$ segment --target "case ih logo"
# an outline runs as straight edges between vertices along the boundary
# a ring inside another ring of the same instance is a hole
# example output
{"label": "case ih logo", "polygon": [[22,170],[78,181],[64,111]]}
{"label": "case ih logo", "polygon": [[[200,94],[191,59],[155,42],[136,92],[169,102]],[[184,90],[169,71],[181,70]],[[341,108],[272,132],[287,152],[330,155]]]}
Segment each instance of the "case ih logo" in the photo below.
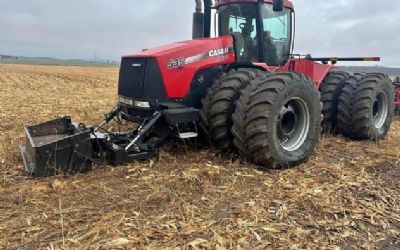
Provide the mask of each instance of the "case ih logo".
{"label": "case ih logo", "polygon": [[197,62],[198,61],[211,57],[221,57],[227,55],[225,54],[233,53],[233,47],[229,47],[227,48],[221,48],[210,50],[210,51],[199,54],[189,57],[186,58],[182,57],[168,60],[167,68],[170,69],[182,68],[185,65]]}
{"label": "case ih logo", "polygon": [[212,50],[209,51],[209,55],[210,57],[214,57],[224,55],[229,53],[230,52],[229,48],[222,48],[218,49]]}

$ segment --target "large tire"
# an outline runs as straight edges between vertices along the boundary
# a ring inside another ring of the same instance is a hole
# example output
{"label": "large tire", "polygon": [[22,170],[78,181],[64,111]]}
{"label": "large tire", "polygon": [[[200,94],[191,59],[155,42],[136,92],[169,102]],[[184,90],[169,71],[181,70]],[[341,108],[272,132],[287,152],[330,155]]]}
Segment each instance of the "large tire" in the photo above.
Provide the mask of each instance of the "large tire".
{"label": "large tire", "polygon": [[323,117],[322,127],[324,132],[331,133],[336,133],[338,125],[337,111],[339,99],[340,92],[343,87],[345,83],[351,76],[349,73],[341,71],[332,71],[326,76],[321,84],[320,88],[321,96],[321,102],[323,103],[323,107],[322,111]]}
{"label": "large tire", "polygon": [[231,133],[231,128],[233,123],[232,116],[235,110],[235,103],[240,96],[240,91],[259,76],[260,76],[262,71],[255,69],[251,69],[241,68],[243,69],[232,70],[218,78],[209,90],[202,102],[203,106],[200,114],[201,120],[201,127],[208,142],[215,146],[217,148],[223,151],[228,151],[232,149],[233,141],[233,137]]}
{"label": "large tire", "polygon": [[289,72],[267,74],[258,81],[253,82],[242,91],[240,99],[236,103],[236,110],[234,116],[234,123],[232,131],[235,137],[234,144],[241,155],[251,162],[264,167],[271,168],[289,167],[297,165],[307,161],[313,152],[316,145],[319,139],[322,119],[321,114],[321,106],[319,93],[309,78],[297,73]]}
{"label": "large tire", "polygon": [[394,88],[389,77],[383,74],[367,74],[367,76],[362,79],[355,90],[353,97],[353,103],[351,111],[352,139],[366,139],[379,140],[385,138],[390,129],[391,123],[393,119],[395,106],[394,105]]}
{"label": "large tire", "polygon": [[337,122],[339,132],[345,136],[350,137],[353,135],[353,129],[351,119],[352,119],[352,115],[353,97],[359,83],[364,76],[359,74],[355,74],[355,75],[346,80],[346,81],[340,92],[338,103],[337,112],[337,116],[338,124]]}

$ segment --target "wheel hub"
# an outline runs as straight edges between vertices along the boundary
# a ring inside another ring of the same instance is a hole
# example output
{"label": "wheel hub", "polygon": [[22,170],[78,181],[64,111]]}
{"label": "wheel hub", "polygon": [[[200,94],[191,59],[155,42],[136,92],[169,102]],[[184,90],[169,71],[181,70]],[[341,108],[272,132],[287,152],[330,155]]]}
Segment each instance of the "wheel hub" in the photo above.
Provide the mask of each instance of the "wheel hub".
{"label": "wheel hub", "polygon": [[383,91],[376,96],[373,106],[372,113],[374,127],[377,129],[381,129],[384,125],[387,119],[389,106],[388,105],[388,100],[387,96]]}
{"label": "wheel hub", "polygon": [[297,123],[297,115],[294,111],[291,105],[288,107],[283,107],[280,114],[281,119],[280,120],[280,128],[283,136],[284,135],[290,137],[295,131]]}
{"label": "wheel hub", "polygon": [[298,150],[305,142],[309,132],[310,128],[310,113],[307,105],[305,101],[299,98],[292,98],[283,106],[281,110],[279,115],[277,124],[278,138],[283,149],[290,152]]}

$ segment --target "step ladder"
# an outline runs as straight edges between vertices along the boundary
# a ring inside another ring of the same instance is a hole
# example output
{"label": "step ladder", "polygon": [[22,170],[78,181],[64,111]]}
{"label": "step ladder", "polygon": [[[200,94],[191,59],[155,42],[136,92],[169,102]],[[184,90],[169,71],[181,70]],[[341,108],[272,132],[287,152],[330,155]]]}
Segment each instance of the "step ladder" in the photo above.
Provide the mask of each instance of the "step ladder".
{"label": "step ladder", "polygon": [[198,133],[196,132],[185,132],[181,133],[179,132],[178,134],[180,139],[187,139],[194,138],[198,137]]}
{"label": "step ladder", "polygon": [[181,132],[181,131],[178,124],[176,126],[179,138],[183,140],[187,139],[196,138],[198,137],[198,133],[196,123],[193,123],[194,127],[194,130],[196,131]]}

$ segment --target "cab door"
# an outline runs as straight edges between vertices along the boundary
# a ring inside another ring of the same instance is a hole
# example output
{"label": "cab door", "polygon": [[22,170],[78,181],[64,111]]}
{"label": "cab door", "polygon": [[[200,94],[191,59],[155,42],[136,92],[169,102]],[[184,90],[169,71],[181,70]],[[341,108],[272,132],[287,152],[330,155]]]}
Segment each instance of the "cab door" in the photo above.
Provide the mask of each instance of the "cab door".
{"label": "cab door", "polygon": [[292,48],[292,10],[285,8],[281,12],[277,12],[273,11],[273,6],[270,4],[260,4],[260,11],[262,30],[262,37],[261,41],[262,53],[263,60],[267,65],[272,66],[282,66],[286,64],[289,60]]}
{"label": "cab door", "polygon": [[232,35],[235,41],[235,52],[238,64],[239,63],[261,62],[258,35],[260,29],[259,28],[259,7],[258,3],[234,3],[221,6],[218,10],[219,32],[219,36]]}

